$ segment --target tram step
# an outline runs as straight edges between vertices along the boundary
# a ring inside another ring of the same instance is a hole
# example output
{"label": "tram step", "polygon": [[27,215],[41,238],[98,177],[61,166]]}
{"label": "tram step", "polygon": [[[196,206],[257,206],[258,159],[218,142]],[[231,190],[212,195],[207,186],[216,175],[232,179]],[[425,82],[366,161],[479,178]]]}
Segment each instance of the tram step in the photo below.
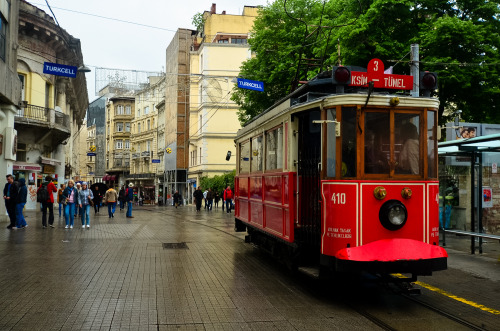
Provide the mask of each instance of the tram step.
{"label": "tram step", "polygon": [[320,275],[320,269],[316,267],[298,267],[298,271],[310,277],[317,279],[319,279]]}

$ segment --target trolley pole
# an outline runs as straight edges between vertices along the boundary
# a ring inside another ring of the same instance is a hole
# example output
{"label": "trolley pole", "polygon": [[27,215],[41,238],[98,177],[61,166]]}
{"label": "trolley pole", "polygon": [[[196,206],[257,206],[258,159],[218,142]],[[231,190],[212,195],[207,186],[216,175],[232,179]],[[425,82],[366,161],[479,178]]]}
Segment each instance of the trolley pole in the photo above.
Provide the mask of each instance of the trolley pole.
{"label": "trolley pole", "polygon": [[411,92],[411,96],[414,97],[419,97],[419,81],[420,77],[419,62],[419,44],[412,44],[411,47],[411,57],[410,61],[411,65],[410,72],[411,76],[413,76],[413,88]]}

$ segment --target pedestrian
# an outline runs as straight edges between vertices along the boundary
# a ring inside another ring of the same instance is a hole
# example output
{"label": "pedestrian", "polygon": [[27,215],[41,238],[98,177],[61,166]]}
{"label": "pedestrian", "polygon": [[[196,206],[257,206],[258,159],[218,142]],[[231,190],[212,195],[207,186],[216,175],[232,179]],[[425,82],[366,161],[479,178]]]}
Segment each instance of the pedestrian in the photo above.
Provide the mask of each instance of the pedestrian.
{"label": "pedestrian", "polygon": [[[75,217],[78,217],[76,216],[81,215],[81,209],[77,203],[75,206]],[[76,183],[76,188],[78,192],[81,190],[81,183],[79,182]]]}
{"label": "pedestrian", "polygon": [[78,201],[78,190],[74,186],[74,180],[69,180],[67,186],[63,192],[62,197],[66,201],[62,202],[65,203],[65,213],[66,229],[70,228],[72,229],[74,224],[75,210],[75,205]]}
{"label": "pedestrian", "polygon": [[213,193],[211,189],[212,188],[209,188],[207,194],[206,198],[207,202],[207,207],[208,211],[210,211],[212,210],[213,200]]}
{"label": "pedestrian", "polygon": [[62,194],[65,188],[65,186],[64,184],[60,184],[60,188],[58,190],[57,195],[57,199],[59,210],[59,217],[61,217],[61,215],[64,215],[64,206],[61,201]]}
{"label": "pedestrian", "polygon": [[17,201],[18,191],[17,183],[14,182],[14,177],[9,173],[6,177],[7,182],[4,187],[4,197],[6,209],[11,223],[7,227],[7,229],[11,229],[15,228],[16,224],[16,205]]}
{"label": "pedestrian", "polygon": [[207,198],[208,190],[205,190],[203,193],[204,205],[204,209],[207,209]]}
{"label": "pedestrian", "polygon": [[126,217],[129,218],[133,218],[132,213],[132,208],[134,197],[133,183],[129,183],[129,186],[126,191],[125,196],[126,194],[127,210]]}
{"label": "pedestrian", "polygon": [[116,191],[113,187],[111,187],[106,191],[104,200],[106,203],[108,207],[108,212],[109,218],[114,218],[114,213],[116,208],[116,204],[118,199],[118,195]]}
{"label": "pedestrian", "polygon": [[196,208],[197,212],[201,210],[201,206],[203,198],[203,194],[201,190],[201,187],[198,187],[193,194],[193,196],[195,200]]}
{"label": "pedestrian", "polygon": [[24,217],[23,212],[24,207],[27,201],[27,188],[25,184],[25,178],[20,178],[18,182],[19,183],[19,187],[18,191],[16,209],[16,227],[19,228],[25,228],[28,226]]}
{"label": "pedestrian", "polygon": [[40,192],[40,195],[45,194],[43,190],[47,190],[48,198],[41,202],[42,204],[42,227],[47,229],[47,209],[49,213],[48,223],[51,228],[54,228],[54,219],[53,208],[54,198],[53,193],[57,192],[57,188],[52,181],[54,181],[50,175],[45,177],[45,182],[43,182],[37,191],[37,199],[38,197],[38,192]]}
{"label": "pedestrian", "polygon": [[125,195],[125,188],[123,184],[119,192],[118,197],[118,198],[120,209],[121,212],[124,208],[126,198]]}
{"label": "pedestrian", "polygon": [[215,204],[215,208],[218,208],[218,204],[220,199],[220,196],[218,192],[215,192],[215,196],[214,198]]}
{"label": "pedestrian", "polygon": [[174,204],[174,205],[176,209],[179,205],[180,199],[180,195],[178,191],[179,190],[176,190],[173,196]]}
{"label": "pedestrian", "polygon": [[225,190],[223,190],[220,195],[220,196],[222,199],[222,212],[224,212],[225,207],[224,194]]}
{"label": "pedestrian", "polygon": [[81,214],[82,228],[86,228],[84,227],[90,228],[90,210],[91,202],[93,201],[94,197],[93,193],[88,187],[88,186],[87,182],[83,182],[82,187],[78,194],[78,202],[79,206],[81,209]]}
{"label": "pedestrian", "polygon": [[229,185],[226,189],[224,192],[224,200],[226,203],[226,209],[227,213],[230,213],[231,211],[232,205],[232,201],[233,193]]}
{"label": "pedestrian", "polygon": [[95,194],[93,191],[94,196],[93,200],[94,204],[94,208],[95,214],[99,213],[100,209],[100,206],[102,202],[102,194],[100,191],[98,186],[95,186]]}

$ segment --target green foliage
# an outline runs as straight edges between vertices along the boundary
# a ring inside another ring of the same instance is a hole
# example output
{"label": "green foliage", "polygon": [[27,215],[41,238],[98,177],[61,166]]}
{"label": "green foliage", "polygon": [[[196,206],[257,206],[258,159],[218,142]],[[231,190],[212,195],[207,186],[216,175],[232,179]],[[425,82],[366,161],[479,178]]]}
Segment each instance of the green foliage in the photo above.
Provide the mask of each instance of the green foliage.
{"label": "green foliage", "polygon": [[211,178],[207,177],[202,177],[200,181],[200,185],[203,191],[206,189],[211,188],[213,192],[222,192],[229,185],[234,191],[234,179],[236,171],[234,169],[232,172],[221,175],[217,175]]}
{"label": "green foliage", "polygon": [[203,33],[204,29],[205,19],[203,13],[196,13],[192,18],[192,23],[200,33]]}
{"label": "green foliage", "polygon": [[[395,62],[386,61],[404,59],[394,67],[394,74],[410,74],[408,53],[413,42],[420,45],[420,70],[437,71],[439,84],[438,94],[440,101],[440,120],[445,109],[462,109],[465,121],[500,123],[500,112],[497,108],[500,103],[500,22],[500,7],[497,2],[474,0],[467,1],[431,0],[410,1],[406,0],[336,0],[332,1],[308,0],[286,0],[287,11],[294,19],[285,14],[284,0],[277,0],[259,10],[249,43],[256,56],[243,63],[240,74],[244,78],[263,81],[265,85],[265,92],[236,89],[231,99],[241,106],[238,115],[242,124],[259,114],[289,93],[291,84],[295,78],[299,58],[324,59],[323,71],[328,66],[336,65],[340,60],[342,64],[365,67],[372,58],[381,58],[387,67]],[[298,80],[306,80],[315,76],[321,68],[313,68],[299,74]],[[337,54],[338,44],[341,50],[341,58]],[[359,3],[363,6],[360,12]],[[318,30],[320,24],[323,28]]]}

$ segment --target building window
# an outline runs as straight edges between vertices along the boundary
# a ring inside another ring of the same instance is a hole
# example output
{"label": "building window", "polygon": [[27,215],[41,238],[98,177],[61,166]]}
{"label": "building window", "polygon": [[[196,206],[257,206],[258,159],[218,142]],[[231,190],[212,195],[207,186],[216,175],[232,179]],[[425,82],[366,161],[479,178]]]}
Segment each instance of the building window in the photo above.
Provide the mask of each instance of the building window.
{"label": "building window", "polygon": [[231,38],[231,43],[234,44],[247,44],[247,39],[243,38]]}
{"label": "building window", "polygon": [[116,140],[116,149],[123,149],[123,140]]}
{"label": "building window", "polygon": [[199,126],[199,133],[202,133],[202,127],[203,129],[202,120],[202,115],[200,115],[199,118],[199,124],[198,122]]}
{"label": "building window", "polygon": [[26,162],[26,144],[22,143],[18,143],[17,146],[17,150],[16,159],[17,161],[21,161]]}
{"label": "building window", "polygon": [[144,115],[147,115],[149,112],[149,106],[148,106],[144,108]]}
{"label": "building window", "polygon": [[225,44],[229,43],[229,40],[227,39],[220,39],[219,38],[218,43],[222,43]]}
{"label": "building window", "polygon": [[202,161],[202,149],[200,146],[199,151],[199,155],[200,153],[199,158],[199,162],[201,165]]}
{"label": "building window", "polygon": [[19,74],[18,75],[18,76],[21,82],[21,100],[26,100],[25,92],[26,76],[27,75]]}
{"label": "building window", "polygon": [[118,105],[116,108],[116,115],[123,115],[124,113],[124,106],[122,105]]}
{"label": "building window", "polygon": [[131,123],[127,122],[126,124],[125,122],[125,132],[130,132],[131,130]]}
{"label": "building window", "polygon": [[116,131],[119,132],[123,132],[123,122],[117,122],[116,125]]}
{"label": "building window", "polygon": [[126,149],[130,149],[130,140],[125,140],[124,143],[124,148]]}
{"label": "building window", "polygon": [[52,154],[51,147],[49,146],[44,145],[43,147],[43,151],[42,156],[47,158],[51,158]]}
{"label": "building window", "polygon": [[126,115],[131,115],[131,107],[132,106],[128,105],[125,107],[125,111]]}
{"label": "building window", "polygon": [[151,129],[150,125],[150,121],[148,118],[147,123],[147,130],[149,131]]}
{"label": "building window", "polygon": [[149,151],[147,152],[151,151],[151,141],[147,141],[146,144],[146,151]]}
{"label": "building window", "polygon": [[139,107],[137,110],[137,117],[140,117],[141,115],[141,111]]}
{"label": "building window", "polygon": [[138,126],[138,133],[142,132],[141,131],[141,124],[139,121]]}
{"label": "building window", "polygon": [[0,15],[0,57],[4,62],[6,58],[6,47],[7,41],[6,43],[7,27],[7,22],[1,14]]}

